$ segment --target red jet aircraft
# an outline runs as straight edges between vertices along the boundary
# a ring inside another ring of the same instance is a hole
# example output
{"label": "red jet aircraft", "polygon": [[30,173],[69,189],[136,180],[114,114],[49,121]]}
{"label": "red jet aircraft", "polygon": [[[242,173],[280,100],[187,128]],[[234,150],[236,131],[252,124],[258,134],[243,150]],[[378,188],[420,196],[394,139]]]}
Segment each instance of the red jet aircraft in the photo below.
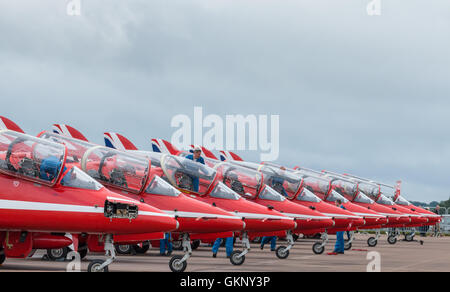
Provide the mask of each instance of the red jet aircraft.
{"label": "red jet aircraft", "polygon": [[0,134],[0,238],[3,261],[5,257],[15,257],[24,258],[30,255],[35,248],[48,247],[54,244],[68,243],[66,239],[52,234],[73,233],[73,244],[77,241],[80,234],[86,234],[104,237],[104,248],[108,257],[106,261],[100,260],[91,261],[88,271],[106,271],[115,258],[113,240],[116,236],[160,232],[174,230],[178,223],[170,216],[154,208],[109,191],[78,168],[67,163],[67,148],[62,145],[10,130],[2,130]]}

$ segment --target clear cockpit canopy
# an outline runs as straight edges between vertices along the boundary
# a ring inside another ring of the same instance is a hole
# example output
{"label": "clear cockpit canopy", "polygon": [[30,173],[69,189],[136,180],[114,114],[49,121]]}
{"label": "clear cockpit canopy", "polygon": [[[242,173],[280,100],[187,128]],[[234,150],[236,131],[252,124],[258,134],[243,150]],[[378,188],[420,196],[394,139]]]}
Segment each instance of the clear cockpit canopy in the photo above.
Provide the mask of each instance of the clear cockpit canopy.
{"label": "clear cockpit canopy", "polygon": [[322,177],[314,176],[307,174],[309,175],[303,175],[303,187],[307,189],[317,195],[321,198],[323,198],[327,195],[330,190],[330,180],[326,178]]}
{"label": "clear cockpit canopy", "polygon": [[354,199],[354,201],[360,203],[372,204],[375,202],[367,196],[361,191],[360,190]]}
{"label": "clear cockpit canopy", "polygon": [[410,202],[400,195],[399,195],[395,201],[395,203],[401,205],[406,206],[413,205]]}
{"label": "clear cockpit canopy", "polygon": [[380,187],[377,185],[372,184],[363,182],[359,182],[358,187],[360,188],[358,189],[364,192],[364,194],[365,194],[374,200],[376,200],[379,195],[380,195],[381,191]]}
{"label": "clear cockpit canopy", "polygon": [[309,190],[305,188],[303,188],[303,189],[296,199],[300,201],[310,202],[317,203],[321,202],[322,200],[317,196]]}
{"label": "clear cockpit canopy", "polygon": [[263,173],[264,183],[272,188],[285,197],[292,199],[295,197],[302,185],[302,177],[292,172],[286,170],[286,168],[267,162],[259,166],[259,171]]}
{"label": "clear cockpit canopy", "polygon": [[221,182],[219,182],[214,188],[210,194],[211,197],[218,198],[233,200],[239,200],[240,196],[239,195],[224,184]]}
{"label": "clear cockpit canopy", "polygon": [[165,180],[158,176],[154,176],[152,180],[148,186],[145,192],[148,194],[154,195],[158,195],[174,197],[178,197],[181,193],[180,191],[175,188],[169,183],[165,181]]}
{"label": "clear cockpit canopy", "polygon": [[209,167],[198,162],[178,156],[164,154],[161,158],[161,165],[165,175],[168,180],[173,186],[183,191],[195,193],[201,195],[205,195],[210,189],[216,177],[216,171]]}
{"label": "clear cockpit canopy", "polygon": [[150,169],[150,162],[146,157],[134,155],[109,148],[101,146],[97,146],[88,150],[84,155],[81,162],[82,169],[95,179],[106,185],[124,190],[125,191],[134,193],[138,193],[142,192],[147,181]]}
{"label": "clear cockpit canopy", "polygon": [[394,202],[390,199],[384,195],[382,194],[380,194],[376,202],[383,205],[387,205],[391,206],[394,205]]}
{"label": "clear cockpit canopy", "polygon": [[52,186],[57,182],[63,169],[65,160],[65,149],[64,145],[59,144],[43,140],[35,137],[20,133],[6,130],[7,131],[0,131],[0,171],[6,174],[30,180],[47,185]]}
{"label": "clear cockpit canopy", "polygon": [[42,133],[39,137],[56,143],[63,144],[67,147],[67,163],[81,163],[81,160],[87,150],[96,146],[96,145],[91,143],[70,137],[50,132],[47,131]]}
{"label": "clear cockpit canopy", "polygon": [[64,176],[61,180],[60,184],[63,186],[81,189],[92,190],[99,190],[104,187],[103,186],[103,185],[99,183],[94,179],[74,165]]}
{"label": "clear cockpit canopy", "polygon": [[350,201],[348,200],[343,196],[336,191],[334,190],[332,190],[328,196],[327,195],[326,201],[333,202],[337,202],[335,201],[339,200],[343,203],[346,203]]}
{"label": "clear cockpit canopy", "polygon": [[286,200],[286,198],[276,191],[270,187],[269,186],[265,186],[262,190],[259,195],[259,199],[263,200],[278,201],[282,202],[282,201]]}
{"label": "clear cockpit canopy", "polygon": [[219,162],[215,167],[218,174],[218,180],[224,184],[232,190],[238,194],[247,198],[256,198],[263,184],[263,175],[259,172],[250,168],[245,167],[231,162]]}
{"label": "clear cockpit canopy", "polygon": [[345,197],[350,200],[354,199],[358,191],[358,184],[339,179],[335,179],[333,180],[332,181],[332,187],[338,192]]}

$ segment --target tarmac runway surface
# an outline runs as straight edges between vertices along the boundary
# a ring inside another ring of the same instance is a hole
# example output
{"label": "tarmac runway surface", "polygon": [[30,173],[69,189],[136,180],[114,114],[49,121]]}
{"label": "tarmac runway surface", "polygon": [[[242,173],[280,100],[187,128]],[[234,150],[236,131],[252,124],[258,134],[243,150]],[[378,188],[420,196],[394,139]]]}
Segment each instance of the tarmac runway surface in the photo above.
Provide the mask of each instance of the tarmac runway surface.
{"label": "tarmac runway surface", "polygon": [[[211,247],[202,245],[195,251],[189,260],[186,272],[337,272],[365,272],[373,262],[374,258],[368,258],[368,253],[374,251],[379,253],[381,272],[405,272],[409,271],[428,272],[441,271],[450,272],[450,237],[433,238],[416,236],[415,239],[424,241],[422,246],[419,241],[407,242],[403,241],[401,236],[395,245],[388,244],[386,236],[381,236],[376,247],[368,247],[366,242],[369,236],[364,234],[357,234],[352,248],[343,255],[326,255],[333,250],[335,236],[331,236],[325,251],[322,255],[315,255],[312,251],[312,244],[318,240],[306,239],[299,239],[291,250],[289,257],[283,260],[276,257],[275,253],[270,251],[270,244],[266,245],[264,250],[260,249],[259,244],[252,244],[252,248],[246,257],[245,263],[240,266],[233,266],[225,256],[225,247],[221,248],[216,259],[212,258]],[[109,266],[110,272],[126,271],[131,272],[170,272],[168,263],[171,257],[159,255],[159,250],[151,249],[144,255],[131,256],[125,255],[119,255],[113,264]],[[44,261],[37,257],[25,259],[6,259],[5,263],[0,267],[0,272],[13,271],[66,271],[67,264],[71,261],[59,262]],[[85,272],[89,263],[88,260],[105,258],[103,254],[88,254],[81,264],[81,270]],[[241,249],[240,244],[236,243],[235,249]],[[173,255],[183,253],[179,251],[174,251]],[[277,244],[284,245],[282,240]]]}

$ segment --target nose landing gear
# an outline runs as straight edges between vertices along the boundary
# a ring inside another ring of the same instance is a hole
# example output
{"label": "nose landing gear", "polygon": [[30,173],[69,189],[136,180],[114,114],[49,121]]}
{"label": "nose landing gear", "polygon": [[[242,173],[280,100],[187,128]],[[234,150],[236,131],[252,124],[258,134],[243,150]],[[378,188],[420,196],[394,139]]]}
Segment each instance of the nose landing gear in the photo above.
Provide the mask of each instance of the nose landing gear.
{"label": "nose landing gear", "polygon": [[104,246],[106,256],[108,257],[105,261],[101,260],[92,260],[88,267],[88,272],[107,272],[109,271],[108,266],[114,261],[116,257],[115,248],[113,242],[113,238],[111,234],[105,235],[105,239]]}
{"label": "nose landing gear", "polygon": [[321,236],[322,242],[316,242],[312,247],[312,251],[313,249],[314,254],[321,254],[324,252],[325,248],[325,246],[328,242],[328,236],[327,232],[323,232]]}

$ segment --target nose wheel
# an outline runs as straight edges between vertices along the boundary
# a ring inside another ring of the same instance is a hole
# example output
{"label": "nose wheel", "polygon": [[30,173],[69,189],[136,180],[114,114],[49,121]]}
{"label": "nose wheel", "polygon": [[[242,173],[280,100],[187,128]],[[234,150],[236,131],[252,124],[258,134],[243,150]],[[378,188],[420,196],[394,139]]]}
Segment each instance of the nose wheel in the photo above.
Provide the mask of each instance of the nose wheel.
{"label": "nose wheel", "polygon": [[242,241],[243,251],[237,250],[232,252],[230,256],[230,260],[231,264],[236,265],[242,265],[245,261],[245,256],[250,250],[250,241],[249,241],[247,232],[244,232],[242,235]]}
{"label": "nose wheel", "polygon": [[234,265],[242,265],[245,261],[245,254],[243,255],[241,254],[245,252],[243,252],[238,250],[234,251],[233,251],[230,256],[230,262]]}
{"label": "nose wheel", "polygon": [[187,265],[187,261],[182,259],[185,257],[178,255],[172,257],[169,263],[169,266],[172,272],[182,272],[186,269]]}
{"label": "nose wheel", "polygon": [[325,232],[324,232],[321,237],[322,238],[322,242],[318,242],[314,243],[312,247],[313,253],[318,255],[323,253],[325,249],[325,245],[327,244],[328,240],[328,234]]}
{"label": "nose wheel", "polygon": [[395,235],[392,235],[388,236],[388,240],[387,238],[388,243],[393,245],[394,244],[397,242],[397,239]]}
{"label": "nose wheel", "polygon": [[279,246],[276,250],[276,256],[280,259],[286,259],[289,255],[289,251],[286,246]]}
{"label": "nose wheel", "polygon": [[288,258],[290,251],[294,244],[294,239],[293,235],[291,231],[287,231],[286,234],[286,238],[288,245],[289,246],[279,246],[276,250],[276,256],[280,259],[284,259]]}
{"label": "nose wheel", "polygon": [[88,266],[88,272],[109,272],[108,266],[102,267],[105,261],[97,259],[96,260],[92,260]]}
{"label": "nose wheel", "polygon": [[106,257],[108,258],[104,261],[99,259],[93,260],[92,260],[88,266],[88,272],[107,272],[109,271],[108,266],[114,261],[116,257],[115,248],[113,243],[113,239],[112,235],[109,234],[105,236],[104,248]]}
{"label": "nose wheel", "polygon": [[186,233],[182,235],[182,245],[181,243],[184,252],[184,256],[176,255],[171,258],[171,259],[169,263],[169,267],[172,272],[182,272],[186,269],[187,265],[187,261],[190,257],[192,253],[192,250],[190,241],[189,234]]}

